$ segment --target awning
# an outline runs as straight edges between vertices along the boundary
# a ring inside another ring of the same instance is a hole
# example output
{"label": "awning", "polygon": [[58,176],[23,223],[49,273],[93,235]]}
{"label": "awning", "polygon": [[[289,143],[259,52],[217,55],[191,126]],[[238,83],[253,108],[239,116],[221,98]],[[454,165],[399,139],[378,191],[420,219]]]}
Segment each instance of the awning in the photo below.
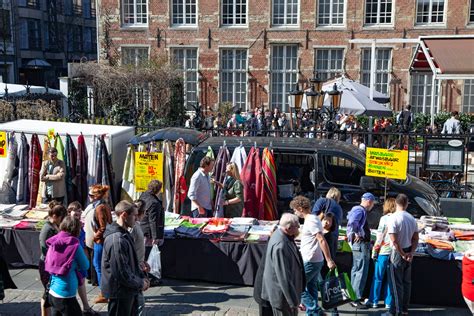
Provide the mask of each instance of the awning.
{"label": "awning", "polygon": [[411,63],[410,71],[415,72],[429,72],[435,74],[437,79],[445,80],[468,79],[474,79],[474,60],[473,56],[474,48],[474,36],[448,36],[438,37],[435,36],[431,37],[420,37],[420,43]]}
{"label": "awning", "polygon": [[46,61],[47,60],[41,59],[35,59],[31,60],[25,65],[29,68],[37,69],[40,68],[47,68],[51,67],[51,64]]}

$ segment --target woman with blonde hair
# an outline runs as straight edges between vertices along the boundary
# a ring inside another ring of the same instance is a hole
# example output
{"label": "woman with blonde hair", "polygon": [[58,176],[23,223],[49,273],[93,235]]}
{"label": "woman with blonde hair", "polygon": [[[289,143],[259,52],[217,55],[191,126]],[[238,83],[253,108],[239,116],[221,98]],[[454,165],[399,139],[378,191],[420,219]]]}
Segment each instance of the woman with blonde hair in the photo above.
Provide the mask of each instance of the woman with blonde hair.
{"label": "woman with blonde hair", "polygon": [[[369,298],[365,303],[367,307],[377,308],[382,288],[384,277],[389,265],[390,255],[392,249],[390,243],[390,237],[387,231],[387,226],[391,216],[396,210],[395,198],[391,197],[386,199],[383,206],[383,215],[380,220],[377,232],[377,239],[373,248],[372,254],[372,258],[375,262],[374,276],[371,287]],[[385,297],[385,307],[388,308],[392,303],[392,296],[388,282],[386,282],[385,289],[386,296]]]}
{"label": "woman with blonde hair", "polygon": [[243,187],[242,183],[240,179],[239,171],[236,164],[231,162],[226,165],[226,175],[224,183],[215,182],[218,186],[222,188],[222,192],[224,203],[224,217],[229,218],[238,217],[242,215],[244,204],[243,191]]}

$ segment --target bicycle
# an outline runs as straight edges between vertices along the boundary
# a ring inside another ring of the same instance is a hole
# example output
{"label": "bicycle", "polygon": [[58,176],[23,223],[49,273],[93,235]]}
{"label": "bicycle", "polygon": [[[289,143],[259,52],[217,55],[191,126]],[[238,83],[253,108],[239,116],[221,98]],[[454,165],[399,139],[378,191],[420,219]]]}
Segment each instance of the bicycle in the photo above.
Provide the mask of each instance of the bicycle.
{"label": "bicycle", "polygon": [[465,183],[461,183],[463,179],[463,173],[455,173],[450,179],[445,179],[439,172],[435,172],[429,178],[428,182],[438,193],[440,197],[445,198],[453,198],[470,199],[474,198],[473,191],[473,186],[469,184]]}

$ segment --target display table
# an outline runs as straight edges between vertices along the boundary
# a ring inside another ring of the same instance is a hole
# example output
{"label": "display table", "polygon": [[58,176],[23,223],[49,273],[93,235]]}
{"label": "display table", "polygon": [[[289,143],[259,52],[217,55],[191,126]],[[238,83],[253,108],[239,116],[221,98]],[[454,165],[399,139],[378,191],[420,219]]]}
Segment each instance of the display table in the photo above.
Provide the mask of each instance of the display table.
{"label": "display table", "polygon": [[[258,266],[267,244],[232,242],[214,242],[202,239],[167,239],[161,248],[162,272],[164,277],[189,280],[193,280],[229,284],[252,286]],[[427,257],[415,257],[413,261],[411,303],[436,306],[465,306],[461,293],[461,261],[445,261]],[[6,261],[10,264],[16,264],[37,265],[40,254],[39,239],[39,231],[0,230],[0,242]],[[340,272],[350,272],[352,261],[352,253],[338,253],[336,263]],[[366,288],[368,292],[372,278],[372,269],[370,270]]]}

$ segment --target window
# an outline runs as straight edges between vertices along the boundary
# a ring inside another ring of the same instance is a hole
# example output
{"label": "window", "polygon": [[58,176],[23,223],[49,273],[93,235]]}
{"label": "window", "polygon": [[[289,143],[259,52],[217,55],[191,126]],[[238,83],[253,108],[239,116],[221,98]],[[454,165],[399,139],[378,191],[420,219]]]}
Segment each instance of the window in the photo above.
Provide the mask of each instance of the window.
{"label": "window", "polygon": [[366,0],[365,21],[365,25],[383,25],[388,24],[388,25],[392,24],[392,0]]}
{"label": "window", "polygon": [[172,22],[173,26],[197,26],[197,9],[196,0],[172,0]]}
{"label": "window", "polygon": [[122,65],[129,65],[138,66],[143,63],[147,61],[148,61],[148,51],[149,51],[148,47],[123,47],[121,48],[122,54]]}
{"label": "window", "polygon": [[122,22],[124,26],[139,25],[146,25],[148,22],[147,16],[148,12],[147,7],[147,0],[122,0]]}
{"label": "window", "polygon": [[0,40],[2,43],[4,39],[8,42],[12,41],[11,40],[11,30],[10,11],[8,10],[0,9]]}
{"label": "window", "polygon": [[319,0],[318,7],[318,26],[340,26],[344,25],[345,7],[345,3],[344,5],[345,0]]}
{"label": "window", "polygon": [[272,26],[296,26],[298,23],[298,11],[299,13],[298,4],[298,0],[273,0],[272,15]]}
{"label": "window", "polygon": [[474,0],[471,0],[470,5],[469,19],[469,23],[474,23]]}
{"label": "window", "polygon": [[352,185],[359,186],[360,178],[366,173],[356,163],[347,158],[334,155],[322,155],[321,159],[323,164],[324,177],[328,183],[336,183]]}
{"label": "window", "polygon": [[93,42],[94,42],[95,33],[93,29],[94,28],[86,27],[84,29],[84,51],[87,52],[93,52],[94,50]]}
{"label": "window", "polygon": [[222,7],[222,26],[239,26],[247,24],[247,0],[223,0]]}
{"label": "window", "polygon": [[344,49],[316,49],[315,56],[315,70],[317,73],[319,78],[323,80],[327,80],[331,78],[344,73],[343,64],[344,53]]}
{"label": "window", "polygon": [[272,46],[271,55],[270,75],[271,81],[271,96],[270,103],[273,108],[278,108],[288,113],[288,93],[294,89],[297,82],[298,68],[298,56],[297,58],[298,49],[298,45],[277,45]]}
{"label": "window", "polygon": [[[389,94],[389,88],[391,65],[391,48],[377,48],[376,51],[375,90],[385,94]],[[361,83],[369,87],[370,85],[370,77],[371,55],[371,49],[362,49]]]}
{"label": "window", "polygon": [[[413,73],[411,77],[411,94],[410,103],[412,106],[412,111],[415,113],[430,113],[431,106],[432,86],[432,74]],[[435,113],[438,113],[437,104],[438,88],[435,91]]]}
{"label": "window", "polygon": [[180,49],[173,49],[173,58],[175,62],[180,68],[183,72],[184,97],[187,110],[193,110],[192,106],[197,104],[198,71],[197,64],[197,48],[184,48]]}
{"label": "window", "polygon": [[95,0],[83,0],[83,17],[86,18],[91,18],[91,7],[92,9],[91,1],[95,2]]}
{"label": "window", "polygon": [[444,23],[444,19],[445,1],[443,0],[417,0],[416,24],[421,25],[428,25],[433,23],[440,24]]}
{"label": "window", "polygon": [[[64,14],[67,15],[73,15],[73,0],[64,0]],[[60,0],[59,2],[61,2]]]}
{"label": "window", "polygon": [[234,107],[247,110],[246,104],[247,94],[246,95],[247,87],[247,51],[244,49],[223,49],[221,52],[221,76],[220,80],[221,84],[221,102],[231,102]]}
{"label": "window", "polygon": [[37,50],[41,49],[41,39],[40,20],[30,19],[20,20],[20,49],[26,49]]}
{"label": "window", "polygon": [[474,111],[474,80],[470,79],[472,80],[466,80],[464,81],[463,100],[463,113],[473,113]]}

